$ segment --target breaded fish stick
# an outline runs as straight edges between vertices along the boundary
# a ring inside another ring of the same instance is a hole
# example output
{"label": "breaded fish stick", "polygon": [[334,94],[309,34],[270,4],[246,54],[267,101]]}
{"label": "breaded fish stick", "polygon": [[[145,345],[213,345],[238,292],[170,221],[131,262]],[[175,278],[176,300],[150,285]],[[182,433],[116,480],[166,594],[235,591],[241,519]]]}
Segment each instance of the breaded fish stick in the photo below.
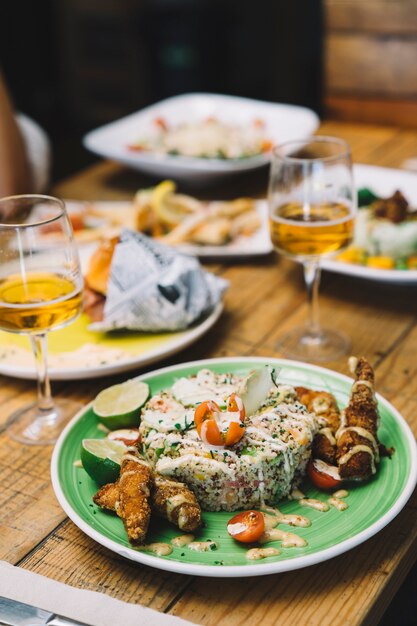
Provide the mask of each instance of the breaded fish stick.
{"label": "breaded fish stick", "polygon": [[118,505],[119,499],[119,485],[118,481],[114,483],[108,483],[101,487],[97,493],[93,496],[93,500],[100,508],[111,511],[115,512]]}
{"label": "breaded fish stick", "polygon": [[[128,454],[122,459],[119,481],[118,479],[119,498],[115,505],[115,509],[117,514],[123,521],[129,540],[132,544],[139,544],[144,542],[150,521],[151,511],[149,500],[152,481],[152,472],[148,463],[132,454]],[[107,493],[109,496],[110,488]]]}
{"label": "breaded fish stick", "polygon": [[189,531],[193,531],[197,529],[201,522],[201,510],[194,493],[184,484],[173,479],[155,475],[154,486],[152,497],[152,507],[157,514],[178,526],[179,530]]}
{"label": "breaded fish stick", "polygon": [[350,362],[355,378],[355,382],[352,387],[349,405],[342,414],[341,425],[336,434],[337,446],[337,457],[340,475],[342,479],[350,479],[363,480],[368,478],[376,472],[376,465],[379,461],[379,444],[377,436],[377,431],[379,423],[379,416],[377,404],[374,393],[374,371],[365,358],[361,357],[359,360],[354,359]]}
{"label": "breaded fish stick", "polygon": [[[152,508],[157,514],[175,524],[182,530],[189,531],[193,531],[197,529],[201,522],[201,509],[193,493],[184,484],[174,480],[157,476],[155,480],[151,495],[151,500]],[[119,505],[119,481],[104,485],[93,498],[94,502],[103,509],[115,511]]]}
{"label": "breaded fish stick", "polygon": [[294,387],[300,401],[305,405],[308,411],[316,414],[320,427],[313,440],[312,454],[313,458],[322,460],[331,465],[336,465],[336,454],[337,448],[335,434],[340,425],[340,412],[335,398],[331,393],[324,391],[317,391],[303,387]]}

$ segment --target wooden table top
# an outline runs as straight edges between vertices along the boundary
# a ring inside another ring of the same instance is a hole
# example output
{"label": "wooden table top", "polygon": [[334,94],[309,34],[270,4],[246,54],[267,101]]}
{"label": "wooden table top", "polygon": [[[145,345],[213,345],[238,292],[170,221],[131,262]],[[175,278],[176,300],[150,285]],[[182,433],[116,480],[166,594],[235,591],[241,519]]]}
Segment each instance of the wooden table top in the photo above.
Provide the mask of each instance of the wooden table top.
{"label": "wooden table top", "polygon": [[[232,626],[247,622],[268,626],[274,624],[344,625],[377,623],[417,557],[417,498],[416,493],[397,518],[376,536],[358,547],[330,561],[298,571],[256,578],[218,580],[167,573],[125,560],[90,540],[67,518],[54,497],[49,476],[51,447],[27,447],[9,440],[3,426],[11,412],[36,397],[34,383],[1,377],[0,400],[3,407],[0,422],[0,558],[22,567],[77,587],[99,591],[126,601],[148,606],[162,612],[178,615],[199,624]],[[376,284],[342,276],[324,274],[320,298],[322,321],[327,319],[352,337],[352,354],[366,355],[376,369],[377,389],[397,407],[417,434],[417,341],[416,288]],[[280,356],[274,348],[282,333],[300,323],[306,315],[305,293],[301,269],[295,264],[272,255],[262,259],[212,265],[212,269],[230,280],[225,313],[212,331],[190,348],[160,365],[206,357],[247,355]],[[417,155],[417,132],[398,128],[327,122],[320,129],[322,133],[346,138],[351,144],[355,161],[398,168],[404,160]],[[104,161],[56,185],[52,192],[65,198],[94,199],[128,199],[142,183],[139,174]],[[120,379],[108,378],[103,380],[54,384],[55,395],[69,396],[87,403],[100,389]],[[214,195],[265,193],[266,174],[245,176],[210,192]],[[347,360],[342,359],[325,365],[347,374]]]}

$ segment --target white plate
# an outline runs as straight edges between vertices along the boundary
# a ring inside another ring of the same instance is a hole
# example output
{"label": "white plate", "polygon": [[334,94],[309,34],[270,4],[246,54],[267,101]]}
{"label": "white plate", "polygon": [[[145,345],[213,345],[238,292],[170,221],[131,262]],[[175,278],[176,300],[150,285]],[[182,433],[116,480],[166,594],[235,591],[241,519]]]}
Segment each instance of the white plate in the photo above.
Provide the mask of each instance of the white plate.
{"label": "white plate", "polygon": [[[220,303],[209,316],[198,324],[184,331],[157,335],[154,341],[152,334],[130,333],[127,347],[123,338],[105,339],[106,345],[101,344],[98,333],[88,332],[92,339],[82,344],[81,348],[70,352],[68,348],[62,352],[49,350],[49,374],[51,380],[76,380],[108,376],[140,368],[168,357],[184,349],[196,341],[214,325],[222,313],[224,303]],[[0,331],[0,374],[23,379],[36,380],[35,365],[28,337]],[[64,328],[48,334],[48,343],[63,341],[66,345],[70,344],[76,332],[71,324]],[[11,348],[15,352],[6,358],[1,358],[7,348]],[[109,357],[108,349],[115,349],[113,358]],[[75,324],[86,325],[84,321],[77,320]],[[100,362],[104,357],[111,362]],[[22,348],[22,343],[26,341],[27,346]],[[151,346],[146,346],[147,341],[151,341]],[[82,332],[87,332],[83,327]]]}
{"label": "white plate", "polygon": [[[349,494],[350,504],[347,512],[341,513],[333,509],[324,515],[332,517],[327,523],[322,513],[309,510],[308,516],[315,518],[307,532],[313,531],[316,537],[322,535],[323,541],[295,551],[290,557],[289,552],[253,564],[245,559],[231,560],[240,565],[225,564],[222,568],[204,558],[191,558],[187,555],[173,554],[168,557],[159,557],[136,550],[128,545],[121,520],[117,520],[118,528],[116,532],[109,532],[109,524],[114,524],[107,513],[92,510],[90,500],[96,489],[89,478],[80,477],[73,463],[79,459],[79,444],[84,437],[100,437],[95,420],[89,412],[89,404],[74,417],[61,434],[54,448],[51,464],[51,476],[53,489],[62,508],[69,517],[86,535],[113,552],[127,559],[167,571],[191,575],[217,577],[240,577],[265,575],[295,570],[331,559],[359,545],[380,531],[399,514],[414,491],[417,477],[417,452],[415,438],[406,421],[389,402],[377,394],[377,399],[382,415],[381,429],[406,456],[392,458],[392,478],[382,467],[375,479],[354,487],[359,492]],[[145,374],[141,378],[160,389],[160,380],[171,380],[184,374],[184,369],[189,374],[205,367],[222,367],[221,371],[250,370],[268,363],[277,365],[285,382],[305,385],[334,392],[339,401],[348,399],[352,379],[333,371],[306,363],[262,357],[234,357],[196,361],[164,368]],[[226,523],[233,513],[205,513],[208,532],[219,536],[220,545],[213,558],[224,558],[243,547],[236,545],[228,549],[226,545]],[[392,484],[390,498],[386,504],[384,487],[378,487],[378,480],[382,480],[384,486],[391,478]],[[211,521],[219,515],[222,528],[216,533]],[[327,539],[326,528],[332,534],[332,527],[336,528],[337,539]],[[168,533],[177,534],[169,524],[164,522],[164,528],[169,527]],[[151,541],[167,541],[157,536]],[[341,516],[349,514],[349,523]],[[368,504],[374,496],[373,507]],[[386,459],[386,468],[391,462]],[[359,501],[360,507],[354,504]]]}
{"label": "white plate", "polygon": [[[256,256],[269,254],[273,249],[269,232],[268,215],[268,208],[266,200],[258,200],[255,204],[257,210],[261,221],[261,226],[256,232],[248,236],[241,235],[224,245],[213,246],[213,245],[179,244],[175,246],[179,251],[201,258],[223,258]],[[99,202],[89,203],[101,211],[116,212],[132,206],[131,202],[127,201],[125,202],[101,201]],[[85,242],[81,241],[76,238],[80,250],[81,260],[83,264],[83,270],[86,269],[85,258],[85,252],[88,251],[88,259],[97,244],[91,241]],[[65,200],[66,206],[69,212],[81,212],[86,203],[72,200]]]}
{"label": "white plate", "polygon": [[254,169],[268,163],[270,159],[269,153],[244,159],[234,160],[193,158],[159,154],[149,152],[135,153],[128,150],[127,146],[147,136],[156,117],[165,117],[169,123],[174,125],[185,121],[189,122],[198,121],[213,116],[224,122],[242,125],[252,123],[254,119],[259,118],[265,122],[265,134],[273,143],[281,143],[289,140],[311,135],[318,128],[319,118],[312,110],[298,106],[272,103],[237,97],[212,94],[198,93],[177,96],[167,99],[121,119],[89,132],[83,139],[86,148],[99,155],[122,163],[130,167],[155,176],[201,181],[220,176]]}
{"label": "white plate", "polygon": [[[399,190],[404,194],[411,205],[417,206],[417,173],[396,169],[384,168],[366,165],[354,165],[354,181],[357,189],[366,187],[378,194],[387,197]],[[400,284],[417,283],[417,270],[385,270],[341,262],[329,259],[324,259],[321,263],[322,268],[329,271],[367,279],[375,281],[388,282]]]}

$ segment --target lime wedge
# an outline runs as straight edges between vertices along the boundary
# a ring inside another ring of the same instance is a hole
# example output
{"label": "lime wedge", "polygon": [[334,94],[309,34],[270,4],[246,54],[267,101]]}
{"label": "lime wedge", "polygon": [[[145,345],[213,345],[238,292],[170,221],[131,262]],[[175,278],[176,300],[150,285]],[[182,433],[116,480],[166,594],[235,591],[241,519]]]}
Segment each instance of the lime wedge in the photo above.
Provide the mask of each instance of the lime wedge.
{"label": "lime wedge", "polygon": [[140,419],[140,410],[144,405],[149,397],[150,391],[147,384],[136,379],[130,379],[123,383],[112,386],[100,392],[95,399],[93,403],[93,410],[98,419],[108,428],[112,430],[138,426]]}
{"label": "lime wedge", "polygon": [[123,442],[105,439],[83,439],[81,447],[81,460],[83,467],[90,477],[100,485],[116,481],[120,472],[120,465],[123,454],[127,451],[127,447]]}

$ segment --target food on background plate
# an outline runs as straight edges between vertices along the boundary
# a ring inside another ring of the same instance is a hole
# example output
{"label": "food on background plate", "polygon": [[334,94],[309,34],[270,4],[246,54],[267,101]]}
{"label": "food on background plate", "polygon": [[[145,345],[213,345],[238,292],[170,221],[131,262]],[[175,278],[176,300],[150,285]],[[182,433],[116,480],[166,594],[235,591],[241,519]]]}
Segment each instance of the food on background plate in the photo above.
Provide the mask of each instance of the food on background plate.
{"label": "food on background plate", "polygon": [[250,123],[239,125],[222,121],[213,116],[201,120],[173,125],[166,119],[160,116],[154,119],[147,135],[135,142],[128,145],[128,150],[140,152],[149,152],[177,157],[187,157],[205,159],[242,159],[260,155],[271,150],[273,144],[265,132],[265,123],[259,118],[255,119]]}
{"label": "food on background plate", "polygon": [[410,206],[409,202],[400,191],[396,191],[393,195],[387,198],[380,198],[372,191],[366,188],[358,190],[358,204],[359,208],[356,218],[355,233],[353,245],[336,257],[340,262],[358,264],[377,269],[402,270],[417,270],[417,209]]}
{"label": "food on background plate", "polygon": [[[340,486],[346,481],[365,481],[376,473],[379,461],[380,446],[377,436],[379,417],[374,391],[374,372],[365,358],[349,361],[355,377],[348,406],[340,412],[332,393],[278,383],[276,372],[268,366],[244,376],[203,369],[192,375],[175,380],[172,386],[152,395],[142,407],[139,431],[133,431],[128,447],[122,443],[126,430],[108,434],[125,449],[120,458],[120,477],[99,489],[93,500],[102,508],[115,511],[123,518],[131,543],[144,544],[147,507],[139,514],[143,497],[128,501],[135,512],[131,526],[126,523],[126,507],[121,509],[120,481],[125,469],[127,476],[141,475],[132,479],[132,485],[148,484],[143,468],[148,468],[151,478],[147,502],[155,513],[188,532],[197,530],[201,522],[201,509],[209,511],[242,511],[229,520],[227,529],[232,538],[241,543],[264,543],[279,541],[282,547],[300,548],[308,544],[306,539],[276,527],[281,524],[305,528],[311,525],[309,518],[296,514],[284,515],[274,506],[286,496],[305,507],[324,513],[331,509],[344,510],[349,506],[344,499],[350,494]],[[320,491],[334,491],[326,501],[307,497],[298,489],[306,475]],[[329,451],[318,444],[325,428],[332,433],[334,444],[330,464],[316,456]],[[217,549],[215,542],[194,542],[194,535],[176,538],[190,549],[206,550]],[[257,559],[272,556],[268,549],[258,552],[248,551],[247,559]],[[207,436],[207,423],[216,422],[216,440],[213,444]],[[233,424],[243,433],[235,440],[228,435]],[[167,545],[159,553],[166,555],[173,549]],[[158,553],[152,544],[142,548]],[[122,464],[130,460],[129,469]]]}
{"label": "food on background plate", "polygon": [[[79,244],[97,241],[116,241],[123,229],[141,232],[158,239],[170,245],[187,244],[206,246],[223,246],[242,237],[250,237],[261,227],[261,221],[255,200],[248,198],[238,198],[233,200],[205,201],[177,192],[175,183],[170,180],[165,180],[154,187],[137,191],[131,203],[122,202],[87,203],[82,207],[69,201],[67,205],[70,218],[74,226],[74,237]],[[48,226],[42,231],[45,238],[59,238],[59,234]]]}

